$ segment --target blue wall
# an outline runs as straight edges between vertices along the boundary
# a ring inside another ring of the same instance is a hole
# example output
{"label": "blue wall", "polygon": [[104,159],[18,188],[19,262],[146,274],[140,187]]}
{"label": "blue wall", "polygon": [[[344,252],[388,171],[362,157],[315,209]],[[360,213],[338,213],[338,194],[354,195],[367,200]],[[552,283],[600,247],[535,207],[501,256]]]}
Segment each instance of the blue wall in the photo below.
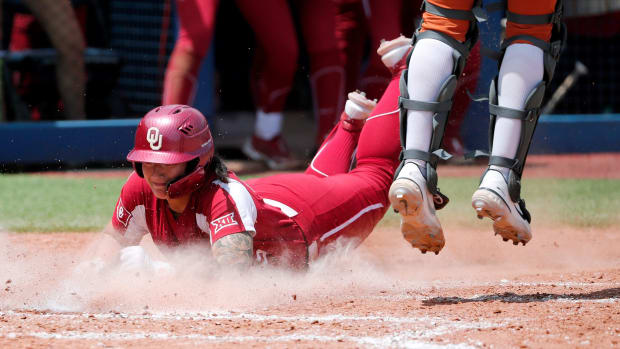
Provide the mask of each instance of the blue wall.
{"label": "blue wall", "polygon": [[10,123],[0,124],[0,163],[21,165],[26,164],[67,163],[78,164],[90,162],[115,162],[124,161],[126,155],[133,145],[134,132],[140,119],[124,119],[122,120],[70,121],[28,123]]}
{"label": "blue wall", "polygon": [[598,114],[572,115],[542,115],[538,124],[531,147],[531,153],[537,154],[560,153],[620,152],[620,114]]}
{"label": "blue wall", "polygon": [[[0,124],[0,164],[18,164],[16,165],[61,163],[78,164],[93,162],[122,162],[133,145],[133,138],[139,119],[118,119],[120,120],[70,121],[27,123],[8,123]],[[620,152],[620,114],[608,115],[542,115],[531,148],[531,153],[542,154],[600,152]],[[487,129],[483,127],[472,133],[465,139],[467,144],[480,144],[482,149],[487,149]]]}

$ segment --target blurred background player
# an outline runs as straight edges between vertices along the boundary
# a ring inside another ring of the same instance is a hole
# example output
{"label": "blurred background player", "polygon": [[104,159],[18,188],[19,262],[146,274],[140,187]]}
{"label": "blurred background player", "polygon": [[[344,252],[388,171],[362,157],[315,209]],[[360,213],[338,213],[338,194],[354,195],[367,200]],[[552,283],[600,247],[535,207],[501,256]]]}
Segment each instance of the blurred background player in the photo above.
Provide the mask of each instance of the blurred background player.
{"label": "blurred background player", "polygon": [[[470,51],[477,39],[477,23],[472,9],[474,0],[426,0],[424,6],[423,21],[413,40],[413,52],[402,78],[401,121],[402,162],[390,191],[390,200],[394,209],[401,214],[401,230],[408,241],[424,253],[428,251],[439,252],[444,244],[443,232],[434,210],[433,198],[438,198],[436,166],[439,159],[449,157],[440,147],[448,114],[451,108],[457,80],[461,74]],[[472,197],[472,205],[479,218],[488,217],[494,221],[493,229],[506,241],[527,243],[531,239],[530,224],[531,218],[520,195],[520,180],[531,140],[539,115],[546,86],[552,78],[561,47],[561,0],[508,1],[506,34],[499,60],[499,75],[492,83],[489,99],[489,108],[491,113],[489,166],[483,175],[480,185]]]}
{"label": "blurred background player", "polygon": [[[82,31],[73,8],[69,0],[22,0],[23,4],[27,6],[43,29],[57,53],[57,57],[55,69],[58,91],[61,97],[64,115],[65,119],[82,119],[86,118],[85,107],[85,90],[86,76],[84,60],[85,43]],[[26,14],[16,14],[13,20],[13,28],[9,47],[10,51],[19,51],[34,48],[35,44],[30,39],[27,34],[29,29],[34,23],[32,15]],[[40,110],[33,110],[33,118],[38,119],[42,117]],[[54,105],[54,109],[59,107]]]}
{"label": "blurred background player", "polygon": [[185,104],[189,105],[193,103],[197,87],[198,72],[203,59],[206,55],[212,41],[215,25],[216,14],[219,0],[176,0],[176,6],[179,22],[178,36],[168,62],[165,73],[162,100],[162,104]]}
{"label": "blurred background player", "polygon": [[[397,0],[391,1],[369,0],[337,0],[336,33],[342,61],[346,72],[346,91],[352,91],[356,89],[366,91],[370,99],[379,98],[387,86],[391,78],[390,72],[385,67],[380,58],[383,50],[375,54],[383,41],[393,39],[403,35],[410,37],[413,33],[414,26],[410,19],[415,17],[417,22],[421,17],[420,7],[422,0],[407,1]],[[443,140],[443,148],[456,157],[464,155],[465,151],[461,134],[461,127],[471,100],[466,91],[475,91],[480,73],[481,62],[480,51],[480,46],[478,42],[472,49],[458,84],[454,99],[454,105],[451,111]],[[402,44],[402,50],[407,51],[409,45],[408,38],[393,42],[390,46]],[[370,48],[367,53],[366,47]]]}
{"label": "blurred background player", "polygon": [[[254,31],[257,44],[250,80],[257,108],[254,134],[243,146],[244,153],[250,158],[263,161],[272,169],[286,169],[296,164],[282,135],[283,111],[298,67],[299,45],[291,9],[287,0],[272,0],[266,1],[236,0],[237,6]],[[299,0],[294,2],[298,10],[301,30],[310,61],[310,80],[317,126],[315,145],[319,145],[336,122],[344,101],[344,75],[337,48],[334,25],[335,9],[331,0]],[[211,43],[218,1],[176,0],[180,22],[180,32],[166,71],[162,104],[191,104],[195,93],[199,67]]]}

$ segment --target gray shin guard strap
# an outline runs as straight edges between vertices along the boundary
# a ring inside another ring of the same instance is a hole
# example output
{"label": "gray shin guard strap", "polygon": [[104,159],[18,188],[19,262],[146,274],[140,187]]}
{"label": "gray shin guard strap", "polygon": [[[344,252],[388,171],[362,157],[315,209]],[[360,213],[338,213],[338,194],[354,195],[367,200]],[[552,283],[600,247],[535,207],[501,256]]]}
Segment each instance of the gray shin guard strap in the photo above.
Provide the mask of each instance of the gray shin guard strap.
{"label": "gray shin guard strap", "polygon": [[557,0],[556,7],[552,13],[536,15],[529,15],[519,14],[506,10],[506,20],[517,24],[530,25],[540,25],[549,24],[560,25],[563,15],[563,0]]}
{"label": "gray shin guard strap", "polygon": [[409,110],[426,111],[441,113],[442,112],[450,112],[452,105],[452,100],[448,100],[441,102],[428,102],[399,98],[399,107],[404,108]]}
{"label": "gray shin guard strap", "polygon": [[493,165],[512,169],[513,168],[517,165],[518,161],[519,160],[498,156],[489,156],[489,165]]}
{"label": "gray shin guard strap", "polygon": [[[460,20],[467,20],[471,22],[475,21],[482,22],[486,21],[489,18],[482,6],[482,0],[474,0],[471,10],[461,10],[445,8],[434,4],[427,1],[423,1],[421,7],[421,12],[427,12],[441,17]],[[492,7],[486,6],[485,7],[489,12],[489,8],[492,8],[496,5],[491,3]],[[503,3],[500,9],[504,9]]]}
{"label": "gray shin guard strap", "polygon": [[442,149],[438,149],[432,152],[423,151],[414,149],[406,149],[401,152],[400,160],[421,160],[431,164],[434,168],[440,159],[447,160],[451,158],[451,155]]}
{"label": "gray shin guard strap", "polygon": [[506,19],[511,22],[519,24],[530,25],[540,25],[552,23],[555,13],[548,14],[536,15],[527,15],[517,14],[506,10]]}
{"label": "gray shin guard strap", "polygon": [[477,20],[473,12],[469,10],[460,10],[445,8],[431,3],[427,1],[423,1],[421,6],[421,10],[441,17],[460,20],[466,20],[470,21]]}

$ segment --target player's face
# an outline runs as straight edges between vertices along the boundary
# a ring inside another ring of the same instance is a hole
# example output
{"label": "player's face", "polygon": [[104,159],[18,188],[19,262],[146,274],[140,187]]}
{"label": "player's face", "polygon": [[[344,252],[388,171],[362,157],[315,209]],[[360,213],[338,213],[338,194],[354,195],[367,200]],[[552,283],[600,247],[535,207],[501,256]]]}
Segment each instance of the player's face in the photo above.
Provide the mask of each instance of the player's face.
{"label": "player's face", "polygon": [[156,197],[160,199],[168,199],[167,190],[168,184],[175,179],[185,173],[186,163],[174,164],[170,165],[166,164],[160,164],[144,162],[142,165],[142,169],[145,179]]}

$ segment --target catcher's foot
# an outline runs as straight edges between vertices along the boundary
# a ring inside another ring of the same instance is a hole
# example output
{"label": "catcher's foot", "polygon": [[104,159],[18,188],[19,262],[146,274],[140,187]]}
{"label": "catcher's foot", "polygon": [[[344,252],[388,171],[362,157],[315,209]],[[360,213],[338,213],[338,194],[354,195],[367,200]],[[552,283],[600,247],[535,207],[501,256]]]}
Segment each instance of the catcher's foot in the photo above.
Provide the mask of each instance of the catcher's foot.
{"label": "catcher's foot", "polygon": [[529,223],[530,219],[529,213],[525,208],[523,201],[519,203],[512,202],[509,195],[507,182],[499,171],[495,170],[488,170],[485,175],[479,187],[472,197],[472,206],[475,210],[478,218],[481,219],[487,217],[493,220],[493,228],[496,234],[501,235],[504,241],[512,240],[513,244],[517,245],[520,241],[524,246],[532,237]]}
{"label": "catcher's foot", "polygon": [[432,197],[426,186],[426,181],[416,163],[407,163],[402,169],[397,178],[391,185],[389,193],[389,199],[394,210],[401,215],[401,231],[405,239],[415,248],[421,249],[422,254],[431,251],[438,254],[445,244],[443,232],[439,221],[435,214],[435,209]]}
{"label": "catcher's foot", "polygon": [[390,71],[393,75],[398,73],[403,69],[407,69],[407,56],[409,52],[413,48],[412,43],[412,39],[401,35],[397,38],[389,41],[382,40],[377,52],[381,57],[381,59],[384,64]]}

